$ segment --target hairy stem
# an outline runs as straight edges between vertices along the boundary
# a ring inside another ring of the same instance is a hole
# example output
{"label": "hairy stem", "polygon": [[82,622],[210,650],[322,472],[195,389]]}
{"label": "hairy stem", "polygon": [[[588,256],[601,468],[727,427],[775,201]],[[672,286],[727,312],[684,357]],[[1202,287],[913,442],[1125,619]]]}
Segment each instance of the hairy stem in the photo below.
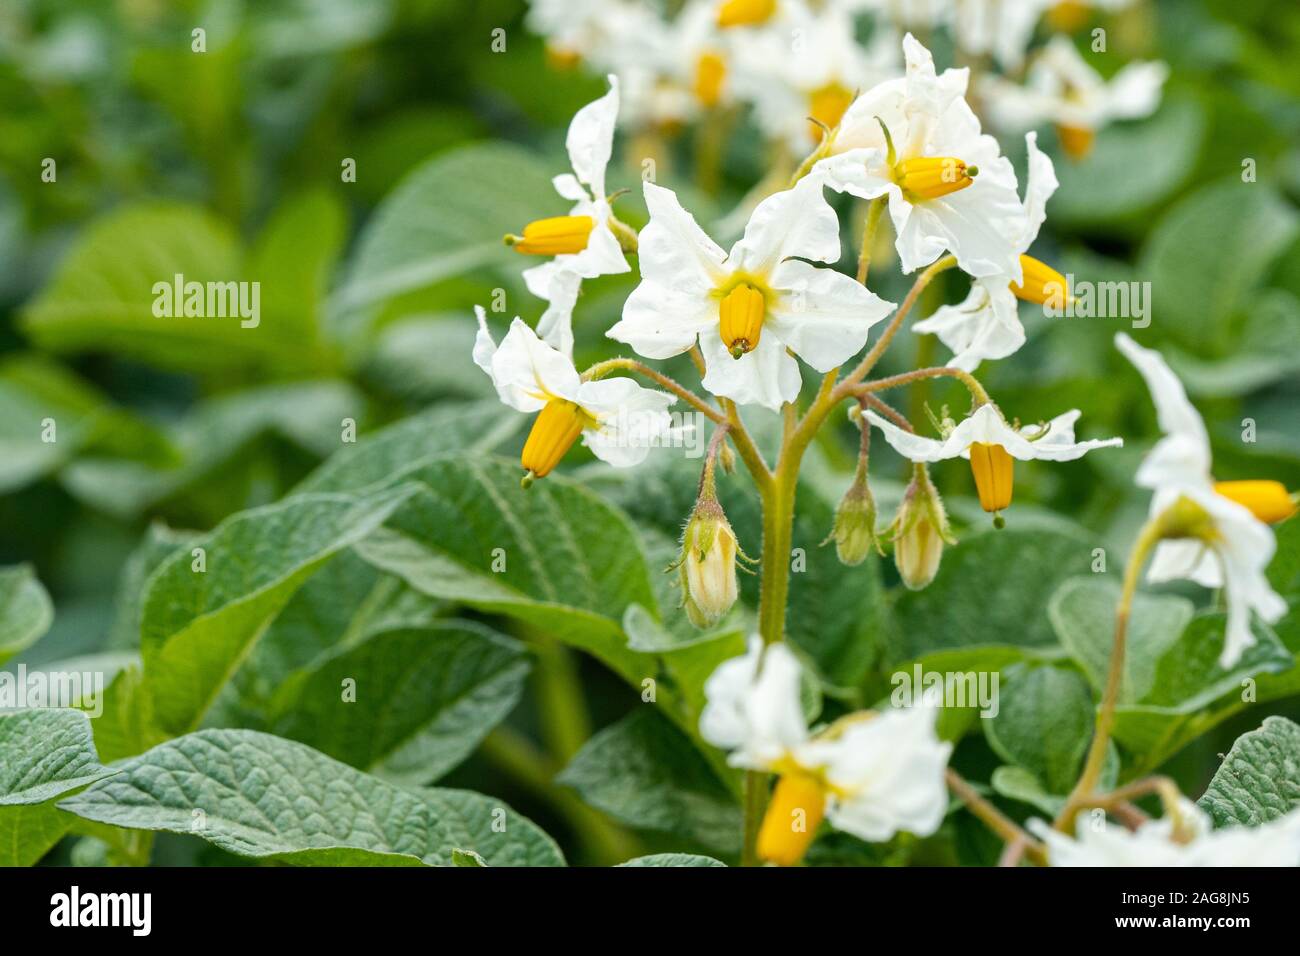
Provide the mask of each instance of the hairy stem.
{"label": "hairy stem", "polygon": [[627,370],[650,379],[686,402],[717,424],[726,423],[726,418],[698,395],[668,376],[634,359],[624,358],[616,358],[600,362],[588,368],[582,375],[582,381],[598,380],[618,370]]}
{"label": "hairy stem", "polygon": [[859,254],[856,279],[859,283],[865,286],[869,271],[876,234],[880,219],[887,202],[887,197],[882,196],[870,201],[864,227],[862,242]]}
{"label": "hairy stem", "polygon": [[1023,844],[1023,853],[1040,865],[1046,859],[1044,847],[982,796],[959,774],[951,768],[947,768],[945,774],[949,789],[960,799],[970,812],[984,823],[1007,844]]}

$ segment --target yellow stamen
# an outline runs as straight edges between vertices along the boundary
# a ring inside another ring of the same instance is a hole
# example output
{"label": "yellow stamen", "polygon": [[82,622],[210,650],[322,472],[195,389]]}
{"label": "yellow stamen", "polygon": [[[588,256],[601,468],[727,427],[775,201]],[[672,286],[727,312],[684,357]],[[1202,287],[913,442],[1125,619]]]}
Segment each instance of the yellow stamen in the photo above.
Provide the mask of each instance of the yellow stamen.
{"label": "yellow stamen", "polygon": [[547,44],[545,50],[547,64],[553,69],[561,71],[573,70],[581,64],[581,54],[576,51]]}
{"label": "yellow stamen", "polygon": [[1062,0],[1049,9],[1047,16],[1047,22],[1054,31],[1065,33],[1073,33],[1080,29],[1088,23],[1090,18],[1089,4],[1078,0]]}
{"label": "yellow stamen", "polygon": [[978,167],[970,166],[956,157],[920,157],[899,162],[894,169],[895,181],[903,191],[906,198],[911,202],[935,199],[968,187],[973,184],[973,177],[978,175]]}
{"label": "yellow stamen", "polygon": [[981,506],[987,512],[996,513],[1009,507],[1013,495],[1014,460],[1002,445],[976,442],[970,445],[970,462]]}
{"label": "yellow stamen", "polygon": [[721,301],[719,330],[722,341],[735,359],[755,349],[758,344],[766,311],[766,301],[763,293],[748,283],[741,283],[734,287]]}
{"label": "yellow stamen", "polygon": [[778,0],[725,0],[718,9],[717,24],[720,28],[760,24],[771,18],[776,10]]}
{"label": "yellow stamen", "polygon": [[583,251],[587,246],[595,221],[589,216],[562,216],[542,219],[530,223],[523,229],[523,236],[506,236],[506,242],[521,253],[553,256],[563,254],[573,254]]}
{"label": "yellow stamen", "polygon": [[1261,521],[1269,524],[1281,522],[1296,514],[1297,503],[1281,482],[1267,480],[1235,480],[1215,483],[1215,490],[1218,494],[1244,506]]}
{"label": "yellow stamen", "polygon": [[1020,261],[1024,278],[1020,284],[1010,283],[1010,290],[1020,299],[1042,305],[1050,305],[1054,308],[1061,309],[1071,300],[1066,277],[1041,261],[1026,255],[1020,255]]}
{"label": "yellow stamen", "polygon": [[522,452],[521,463],[532,479],[545,477],[560,461],[584,429],[593,425],[595,420],[576,403],[561,399],[551,399],[543,408],[535,420]]}
{"label": "yellow stamen", "polygon": [[692,87],[694,94],[701,104],[707,108],[713,108],[720,102],[727,71],[726,62],[722,55],[713,51],[705,51],[697,59]]}
{"label": "yellow stamen", "polygon": [[813,137],[818,140],[824,133],[823,124],[826,129],[833,129],[838,126],[844,114],[853,101],[853,92],[838,83],[833,82],[812,92],[809,101],[809,117],[816,121],[811,124]]}
{"label": "yellow stamen", "polygon": [[757,852],[763,860],[782,866],[793,866],[801,860],[813,840],[824,814],[825,796],[821,784],[811,777],[801,773],[792,773],[781,777],[774,791],[758,835]]}
{"label": "yellow stamen", "polygon": [[1086,158],[1092,150],[1095,140],[1095,131],[1090,128],[1058,125],[1057,130],[1058,137],[1062,147],[1069,157],[1077,161]]}

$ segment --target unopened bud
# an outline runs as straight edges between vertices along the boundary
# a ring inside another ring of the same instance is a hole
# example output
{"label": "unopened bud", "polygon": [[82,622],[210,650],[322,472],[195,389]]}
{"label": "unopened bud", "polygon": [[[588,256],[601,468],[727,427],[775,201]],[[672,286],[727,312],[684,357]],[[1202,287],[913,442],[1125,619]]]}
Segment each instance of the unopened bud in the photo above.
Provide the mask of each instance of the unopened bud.
{"label": "unopened bud", "polygon": [[895,563],[903,583],[910,589],[919,590],[928,585],[936,575],[940,564],[944,544],[954,542],[943,504],[924,467],[918,464],[891,528],[893,538]]}
{"label": "unopened bud", "polygon": [[738,591],[736,565],[738,549],[736,537],[720,505],[714,497],[706,496],[699,500],[683,533],[681,558],[678,566],[684,597],[684,607],[692,623],[701,628],[710,627],[722,618],[736,602]]}
{"label": "unopened bud", "polygon": [[873,549],[883,555],[876,533],[876,506],[866,480],[855,480],[841,500],[836,512],[831,537],[835,540],[837,555],[840,562],[848,566],[856,566],[862,563]]}

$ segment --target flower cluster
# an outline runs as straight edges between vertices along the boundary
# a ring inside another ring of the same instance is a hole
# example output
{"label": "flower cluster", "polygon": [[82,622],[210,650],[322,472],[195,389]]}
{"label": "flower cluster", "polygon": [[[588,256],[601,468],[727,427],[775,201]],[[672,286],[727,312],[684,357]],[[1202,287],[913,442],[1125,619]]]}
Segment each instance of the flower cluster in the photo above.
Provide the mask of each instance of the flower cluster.
{"label": "flower cluster", "polygon": [[[668,22],[648,3],[534,2],[531,17],[558,63],[581,61],[608,71],[608,93],[576,113],[565,139],[572,170],[553,179],[557,193],[574,204],[568,215],[534,221],[506,239],[518,252],[546,260],[524,272],[527,287],[548,304],[535,332],[517,317],[498,348],[481,309],[474,356],[508,406],[536,417],[522,453],[525,486],[550,473],[580,436],[596,456],[616,468],[634,465],[675,433],[668,406],[680,400],[715,426],[676,569],[685,613],[701,629],[723,622],[737,603],[740,562],[757,564],[762,576],[758,629],[745,656],[722,663],[708,682],[699,732],[738,768],[779,777],[752,854],[787,865],[801,860],[821,821],[871,842],[936,831],[947,809],[945,770],[951,747],[936,735],[936,706],[857,712],[810,731],[799,700],[802,668],[783,640],[791,529],[800,458],[833,409],[847,401],[861,440],[857,471],[829,530],[841,562],[854,566],[890,540],[901,582],[913,590],[930,584],[954,535],[928,466],[965,458],[979,503],[999,528],[1013,499],[1015,462],[1067,462],[1123,442],[1118,438],[1077,440],[1078,409],[1039,419],[1010,418],[971,374],[983,361],[1008,358],[1026,341],[1017,302],[1061,306],[1072,295],[1060,271],[1030,255],[1057,184],[1053,161],[1027,132],[1025,188],[997,139],[985,132],[973,104],[1008,129],[1054,123],[1065,153],[1079,156],[1105,122],[1154,110],[1164,73],[1160,66],[1133,64],[1106,84],[1088,68],[1067,38],[1027,53],[1039,19],[1065,16],[1048,3],[737,0],[689,2]],[[1284,607],[1262,576],[1273,546],[1268,523],[1294,511],[1293,497],[1271,482],[1213,482],[1204,427],[1160,357],[1121,337],[1119,346],[1148,378],[1167,436],[1145,461],[1137,481],[1153,490],[1154,580],[1185,577],[1226,589],[1230,615],[1222,660],[1230,664],[1251,641],[1251,613],[1274,620]],[[757,183],[734,229],[702,227],[673,190],[646,178],[642,190],[649,221],[639,232],[617,216],[605,183],[616,131],[720,123],[719,111],[743,102],[769,140],[805,159]],[[970,294],[912,327],[936,335],[953,353],[949,363],[888,378],[868,377],[930,281],[953,268],[970,278]],[[606,335],[637,353],[576,369],[571,315],[584,280],[630,271],[635,258],[640,280]],[[762,501],[762,559],[747,558],[718,498],[714,471],[742,458]],[[938,376],[957,379],[971,394],[967,414],[932,416],[929,436],[878,396],[887,389]],[[912,466],[912,478],[892,523],[880,530],[866,467],[873,428]],[[937,70],[930,52],[906,27],[950,30],[960,49],[1014,70],[1027,62],[1026,85],[986,74],[974,89],[969,68]],[[875,236],[887,210],[900,269],[918,276],[902,304],[883,300],[867,284]],[[856,278],[839,272],[844,224],[835,206],[861,204],[866,222]],[[770,467],[744,424],[747,408],[784,416],[779,459]],[[699,372],[704,396],[644,363],[685,355]],[[1096,767],[1092,758],[1066,822],[1092,795]],[[804,365],[822,378],[812,401],[803,396]],[[874,12],[871,39],[858,41],[858,17]],[[1092,748],[1104,758],[1106,735],[1099,730]],[[725,248],[709,233],[737,239]]]}

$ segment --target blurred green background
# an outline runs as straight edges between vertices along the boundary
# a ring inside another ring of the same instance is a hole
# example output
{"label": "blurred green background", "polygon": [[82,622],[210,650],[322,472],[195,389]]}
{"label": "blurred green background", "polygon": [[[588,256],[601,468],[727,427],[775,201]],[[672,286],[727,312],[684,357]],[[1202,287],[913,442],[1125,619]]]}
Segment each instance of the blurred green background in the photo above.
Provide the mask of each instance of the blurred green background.
{"label": "blurred green background", "polygon": [[[18,658],[34,665],[106,648],[123,565],[152,521],[205,530],[232,512],[278,498],[340,444],[341,421],[352,417],[362,432],[434,404],[492,399],[486,379],[469,363],[473,306],[504,288],[510,312],[534,321],[542,310],[518,280],[522,259],[490,245],[528,219],[562,211],[545,178],[566,168],[562,136],[573,111],[604,91],[603,77],[549,68],[541,41],[527,32],[519,0],[6,0],[0,12],[0,565],[31,562],[58,609],[51,633]],[[1162,58],[1173,70],[1158,113],[1106,130],[1086,162],[1056,158],[1061,185],[1034,254],[1083,279],[1151,281],[1154,321],[1136,337],[1169,355],[1213,432],[1218,478],[1268,477],[1300,488],[1300,7],[1255,0],[1165,0],[1135,9],[1109,25],[1117,57],[1095,60],[1104,73],[1133,58]],[[1079,406],[1084,437],[1131,435],[1127,448],[1066,468],[1021,470],[1012,519],[1044,508],[1088,528],[1108,551],[1122,556],[1147,503],[1130,479],[1156,429],[1147,393],[1110,345],[1122,319],[1033,320],[1026,311],[1031,341],[1012,359],[985,365],[979,374],[1004,408],[1031,419]],[[128,282],[144,268],[163,278],[183,268],[187,276],[264,278],[263,321],[257,335],[182,322],[163,336],[143,325]],[[759,140],[743,123],[729,140],[721,191],[709,196],[692,186],[693,133],[667,140],[658,180],[681,190],[703,224],[728,212],[763,172]],[[575,317],[580,361],[614,352],[604,338],[636,273],[589,282]],[[1170,768],[1197,794],[1231,741],[1265,716],[1255,707],[1182,752]],[[504,796],[565,842],[565,825],[475,757],[448,780]],[[590,662],[582,668],[597,726],[630,709],[623,687]],[[852,462],[852,433],[827,434],[815,479],[835,499]],[[959,522],[983,523],[961,471],[944,469],[939,482]],[[941,355],[942,347],[905,335],[889,358],[889,372]],[[882,296],[899,300],[907,285],[883,264],[872,276]],[[901,469],[882,452],[874,464],[885,502]],[[636,162],[614,160],[611,187],[637,185]],[[938,389],[909,396],[915,411],[958,398]],[[962,278],[935,287],[931,305],[965,295]],[[628,221],[644,220],[637,192],[619,201]],[[467,142],[514,143],[463,159]],[[59,441],[41,442],[39,423],[55,417]],[[192,29],[206,30],[206,53],[191,52]],[[1242,183],[1243,160],[1254,161],[1257,182]],[[1003,136],[1008,154],[1021,161],[1024,147]],[[505,51],[491,49],[496,29],[505,30]],[[1300,714],[1294,699],[1268,711]]]}

